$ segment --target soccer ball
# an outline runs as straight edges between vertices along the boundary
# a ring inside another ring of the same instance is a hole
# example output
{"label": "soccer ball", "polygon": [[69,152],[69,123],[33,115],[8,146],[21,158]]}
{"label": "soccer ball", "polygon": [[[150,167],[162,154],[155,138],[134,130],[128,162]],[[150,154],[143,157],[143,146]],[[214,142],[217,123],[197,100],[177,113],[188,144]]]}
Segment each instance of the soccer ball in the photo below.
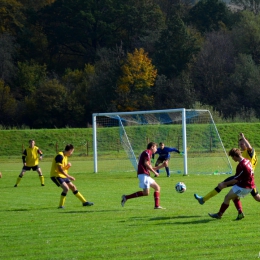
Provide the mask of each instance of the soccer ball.
{"label": "soccer ball", "polygon": [[186,191],[186,186],[183,182],[179,182],[175,185],[175,189],[178,193],[182,193]]}

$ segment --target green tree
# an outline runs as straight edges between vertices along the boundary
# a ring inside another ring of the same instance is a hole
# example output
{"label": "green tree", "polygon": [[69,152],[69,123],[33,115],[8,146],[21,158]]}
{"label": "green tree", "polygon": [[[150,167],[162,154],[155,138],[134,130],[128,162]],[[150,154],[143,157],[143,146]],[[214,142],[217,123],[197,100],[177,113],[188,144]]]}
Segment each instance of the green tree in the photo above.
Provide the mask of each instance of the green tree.
{"label": "green tree", "polygon": [[165,75],[169,78],[173,78],[179,75],[184,70],[187,68],[188,63],[192,61],[194,55],[199,51],[199,47],[196,39],[188,29],[185,25],[183,21],[178,15],[172,14],[167,23],[167,28],[161,32],[161,36],[158,43],[156,45],[156,50],[154,60],[154,62],[158,70],[158,73]]}
{"label": "green tree", "polygon": [[17,50],[18,48],[14,37],[6,33],[2,34],[0,34],[0,47],[1,45],[0,52],[0,79],[2,79],[5,83],[10,84],[14,82],[15,76],[17,72],[17,68],[16,65],[15,60],[17,56]]}
{"label": "green tree", "polygon": [[32,19],[32,23],[37,24],[39,23],[44,33],[47,37],[49,54],[51,67],[58,71],[64,69],[64,65],[71,68],[83,68],[85,64],[93,64],[96,59],[97,50],[101,48],[114,48],[123,42],[124,48],[131,49],[140,42],[139,36],[143,37],[151,35],[162,23],[162,14],[156,4],[152,1],[143,0],[139,1],[129,0],[125,1],[121,0],[112,1],[108,0],[102,0],[98,1],[90,0],[57,0],[51,5],[47,6],[37,13],[37,20]]}
{"label": "green tree", "polygon": [[69,120],[68,115],[70,112],[72,103],[70,102],[71,100],[65,87],[57,80],[53,79],[54,80],[47,80],[41,83],[39,87],[29,96],[25,98],[25,112],[23,120],[25,124],[30,126],[34,128],[49,128],[62,127],[69,126],[73,118],[72,116]]}
{"label": "green tree", "polygon": [[0,80],[0,123],[4,125],[11,125],[16,123],[16,110],[17,104],[15,99],[10,91],[10,87],[6,85],[5,85],[3,80]]}
{"label": "green tree", "polygon": [[179,76],[174,79],[169,79],[164,75],[160,75],[157,77],[154,89],[155,104],[154,109],[159,109],[180,108],[184,107],[187,108],[191,108],[192,104],[194,104],[196,100],[196,95],[192,81],[188,73],[183,71]]}
{"label": "green tree", "polygon": [[219,111],[223,110],[222,109],[221,101],[228,96],[231,82],[230,81],[230,75],[234,72],[235,56],[235,49],[229,33],[225,31],[219,31],[206,34],[205,42],[201,50],[196,59],[196,61],[192,69],[192,78],[198,99],[203,105],[208,104]]}
{"label": "green tree", "polygon": [[143,49],[137,50],[136,48],[133,54],[128,52],[126,60],[122,66],[122,76],[118,79],[116,93],[117,91],[118,96],[114,103],[116,104],[119,111],[127,111],[140,110],[152,108],[154,102],[154,98],[151,91],[151,88],[154,84],[157,75],[157,71],[148,56]]}
{"label": "green tree", "polygon": [[239,53],[243,53],[246,54],[251,55],[255,63],[258,65],[260,64],[260,25],[259,27],[260,21],[260,15],[255,15],[251,12],[247,11],[244,11],[240,13],[240,22],[235,25],[232,30],[232,36],[234,44]]}
{"label": "green tree", "polygon": [[214,31],[218,31],[218,30],[231,27],[233,19],[232,17],[232,13],[228,8],[225,2],[218,0],[202,0],[197,2],[190,10],[189,15],[189,22],[194,26],[202,33]]}
{"label": "green tree", "polygon": [[251,55],[239,54],[236,60],[234,73],[231,75],[231,79],[232,85],[229,87],[232,92],[232,96],[236,96],[237,103],[230,103],[229,95],[226,96],[227,100],[223,109],[226,115],[232,111],[234,116],[236,111],[242,112],[243,110],[250,111],[255,110],[257,118],[260,118],[260,105],[259,101],[260,91],[260,66],[255,64],[254,60],[253,60]]}
{"label": "green tree", "polygon": [[42,82],[45,81],[47,73],[46,69],[46,65],[40,65],[34,62],[35,61],[29,61],[31,62],[25,61],[27,62],[18,62],[18,77],[17,81],[18,87],[17,93],[18,92],[20,97],[28,96],[29,95],[35,92]]}
{"label": "green tree", "polygon": [[0,33],[8,33],[12,35],[16,35],[19,30],[23,27],[24,17],[23,13],[22,12],[22,5],[19,1],[13,0],[0,0]]}

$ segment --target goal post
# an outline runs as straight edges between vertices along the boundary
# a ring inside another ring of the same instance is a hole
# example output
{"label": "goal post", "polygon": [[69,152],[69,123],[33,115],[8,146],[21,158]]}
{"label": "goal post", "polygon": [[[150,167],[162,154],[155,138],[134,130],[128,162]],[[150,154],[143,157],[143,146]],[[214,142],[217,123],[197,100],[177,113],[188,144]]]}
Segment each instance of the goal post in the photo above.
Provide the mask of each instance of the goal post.
{"label": "goal post", "polygon": [[232,173],[232,167],[222,142],[211,114],[208,110],[201,110],[180,108],[182,109],[151,110],[147,111],[119,112],[109,113],[96,113],[92,114],[93,130],[93,142],[94,172],[102,171],[119,171],[123,172],[136,171],[140,153],[145,150],[148,143],[152,141],[158,143],[162,142],[169,147],[174,147],[183,152],[183,157],[176,153],[171,153],[171,158],[169,166],[172,173],[180,173],[184,175],[195,173],[199,174],[228,173]]}

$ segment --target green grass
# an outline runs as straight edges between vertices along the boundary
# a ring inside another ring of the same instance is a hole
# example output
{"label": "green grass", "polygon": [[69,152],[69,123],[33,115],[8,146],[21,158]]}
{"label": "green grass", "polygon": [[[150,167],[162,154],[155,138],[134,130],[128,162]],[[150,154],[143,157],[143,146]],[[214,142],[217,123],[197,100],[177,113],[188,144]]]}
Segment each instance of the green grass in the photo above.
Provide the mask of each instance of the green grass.
{"label": "green grass", "polygon": [[[156,179],[161,188],[161,204],[167,210],[154,210],[152,190],[149,196],[127,201],[123,209],[120,204],[121,195],[133,193],[138,190],[138,180],[134,173],[108,173],[104,172],[93,174],[91,161],[82,161],[71,157],[72,166],[70,172],[76,179],[75,184],[80,192],[90,201],[96,204],[91,207],[82,207],[80,202],[71,192],[68,194],[64,210],[57,209],[61,189],[55,186],[48,177],[51,162],[46,160],[40,164],[46,179],[46,186],[41,188],[39,179],[35,172],[27,172],[18,188],[13,187],[22,166],[21,162],[12,162],[7,160],[0,165],[4,177],[0,179],[1,191],[1,201],[0,206],[1,218],[0,249],[1,259],[9,260],[28,259],[60,260],[111,259],[115,260],[128,259],[194,259],[198,260],[245,259],[257,259],[260,251],[259,240],[259,205],[249,195],[242,200],[243,207],[246,217],[240,221],[234,221],[237,215],[235,208],[232,203],[221,220],[211,219],[206,213],[211,212],[217,212],[228,189],[213,198],[202,206],[192,197],[195,192],[204,195],[217,185],[227,175],[193,175],[184,177],[176,174],[169,178],[162,176]],[[174,185],[180,181],[186,182],[187,190],[184,194],[178,194],[174,189]],[[256,174],[256,183],[260,182],[259,170]]]}

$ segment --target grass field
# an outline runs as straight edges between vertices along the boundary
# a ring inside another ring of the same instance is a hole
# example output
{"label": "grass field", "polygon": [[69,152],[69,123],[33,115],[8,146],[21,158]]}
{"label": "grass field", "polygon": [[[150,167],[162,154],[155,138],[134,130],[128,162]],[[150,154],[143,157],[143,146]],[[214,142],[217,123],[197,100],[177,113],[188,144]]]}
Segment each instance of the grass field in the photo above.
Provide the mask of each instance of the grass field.
{"label": "grass field", "polygon": [[[13,187],[22,166],[21,161],[12,163],[7,160],[1,163],[1,169],[3,177],[0,181],[1,192],[0,207],[1,216],[0,251],[0,259],[11,260],[26,259],[63,260],[104,259],[166,259],[220,260],[225,259],[258,259],[260,254],[259,235],[259,204],[249,195],[242,200],[243,207],[246,217],[240,221],[235,221],[237,213],[232,203],[221,220],[211,219],[206,213],[211,212],[217,212],[228,189],[213,198],[202,206],[192,197],[195,192],[204,195],[224,179],[227,175],[198,175],[182,176],[174,173],[169,179],[162,175],[156,180],[161,187],[161,204],[166,210],[154,210],[153,195],[127,201],[123,209],[120,204],[121,194],[129,194],[139,190],[138,181],[134,173],[111,173],[101,172],[93,175],[93,162],[76,160],[72,157],[70,174],[76,177],[75,184],[80,192],[90,201],[96,204],[91,207],[83,207],[77,198],[70,192],[67,197],[64,210],[57,209],[61,190],[52,183],[49,178],[50,161],[40,162],[45,178],[46,186],[42,188],[36,173],[27,171],[18,188]],[[178,194],[174,189],[174,184],[180,181],[186,182],[187,190],[184,194]],[[256,183],[260,183],[259,170],[256,174]]]}

